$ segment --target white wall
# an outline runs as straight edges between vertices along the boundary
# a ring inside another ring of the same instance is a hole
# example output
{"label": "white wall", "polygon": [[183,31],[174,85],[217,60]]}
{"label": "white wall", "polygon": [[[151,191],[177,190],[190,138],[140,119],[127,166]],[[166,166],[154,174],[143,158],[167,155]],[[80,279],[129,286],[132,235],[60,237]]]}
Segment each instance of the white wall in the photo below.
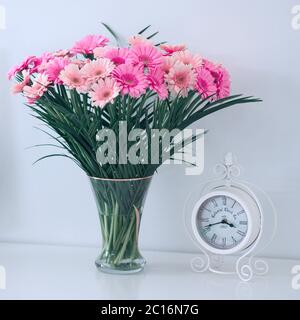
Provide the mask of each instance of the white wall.
{"label": "white wall", "polygon": [[131,35],[151,22],[154,31],[160,30],[161,34],[158,39],[178,43],[184,42],[192,49],[210,58],[223,62],[231,72],[234,92],[255,95],[264,99],[263,104],[242,106],[220,112],[198,123],[197,127],[210,129],[206,138],[205,173],[199,177],[185,177],[183,167],[164,167],[154,179],[146,206],[142,228],[142,248],[192,251],[196,249],[186,234],[182,222],[183,204],[189,193],[206,180],[211,175],[211,166],[219,160],[227,150],[235,151],[246,170],[244,177],[265,189],[273,199],[279,212],[279,228],[275,240],[265,253],[270,256],[300,258],[300,215],[298,203],[300,187],[299,138],[298,126],[300,115],[299,97],[300,93],[299,61],[300,32],[291,28],[291,9],[298,1],[222,0],[123,1],[119,0],[109,1],[89,0],[83,1],[65,0],[37,1],[0,0],[0,4],[6,7],[6,30],[0,30],[0,95],[1,103],[0,132],[1,160],[0,181],[0,241],[94,245],[99,245],[100,238],[98,218],[87,178],[71,162],[61,159],[47,160],[33,167],[32,162],[49,150],[23,150],[28,146],[49,141],[47,137],[32,128],[38,123],[28,115],[29,111],[22,104],[22,98],[9,96],[9,85],[4,76],[9,67],[30,54],[40,54],[44,51],[71,46],[74,41],[89,33],[104,32],[99,21],[105,21],[124,35]]}

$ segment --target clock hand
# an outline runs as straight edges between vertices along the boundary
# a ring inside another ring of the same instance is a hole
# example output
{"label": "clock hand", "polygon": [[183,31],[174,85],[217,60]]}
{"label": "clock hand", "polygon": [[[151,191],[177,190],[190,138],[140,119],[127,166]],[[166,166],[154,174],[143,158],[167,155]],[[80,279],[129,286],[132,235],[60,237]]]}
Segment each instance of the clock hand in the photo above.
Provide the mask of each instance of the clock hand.
{"label": "clock hand", "polygon": [[231,227],[232,228],[236,228],[234,224],[233,223],[229,223],[225,218],[223,221],[223,223],[224,223]]}
{"label": "clock hand", "polygon": [[216,223],[210,224],[206,227],[210,227],[221,224],[226,224],[232,228],[234,227],[235,228],[234,224],[230,223],[225,219],[224,219],[221,221]]}
{"label": "clock hand", "polygon": [[221,222],[213,223],[214,224],[210,224],[206,227],[211,227],[216,225],[224,223],[222,220]]}
{"label": "clock hand", "polygon": [[209,227],[220,224],[228,224],[227,220],[225,219],[222,220],[222,221],[208,225],[208,227]]}

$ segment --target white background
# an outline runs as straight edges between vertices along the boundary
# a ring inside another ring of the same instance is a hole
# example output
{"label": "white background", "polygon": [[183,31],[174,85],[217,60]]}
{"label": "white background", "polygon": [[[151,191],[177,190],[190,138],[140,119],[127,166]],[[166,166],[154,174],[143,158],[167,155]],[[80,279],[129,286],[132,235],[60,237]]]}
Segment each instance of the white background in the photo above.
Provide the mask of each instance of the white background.
{"label": "white background", "polygon": [[182,166],[164,167],[154,179],[147,201],[142,224],[141,246],[145,249],[181,251],[195,251],[196,247],[191,242],[183,227],[183,205],[188,195],[211,176],[211,168],[229,150],[235,152],[245,169],[244,178],[264,188],[272,198],[279,212],[279,227],[276,238],[264,254],[276,257],[300,258],[300,228],[299,195],[300,190],[299,131],[300,107],[299,103],[300,87],[299,66],[300,32],[291,28],[291,9],[298,1],[281,0],[221,1],[214,0],[130,1],[68,0],[34,1],[0,0],[0,4],[6,7],[6,30],[0,30],[0,148],[0,241],[100,246],[100,229],[95,205],[87,178],[72,162],[60,158],[47,160],[37,165],[31,165],[40,156],[46,154],[49,150],[24,150],[35,144],[48,142],[48,137],[33,128],[39,123],[29,116],[29,110],[23,105],[21,97],[10,97],[9,84],[5,77],[7,70],[28,55],[72,46],[74,42],[87,34],[100,33],[107,34],[99,24],[102,20],[126,36],[132,35],[148,24],[153,24],[153,31],[160,30],[159,40],[167,40],[172,43],[185,43],[192,49],[211,59],[222,62],[232,72],[233,92],[254,95],[263,99],[264,103],[253,105],[243,105],[219,112],[197,123],[197,127],[209,129],[205,144],[205,173],[201,176],[187,177]]}

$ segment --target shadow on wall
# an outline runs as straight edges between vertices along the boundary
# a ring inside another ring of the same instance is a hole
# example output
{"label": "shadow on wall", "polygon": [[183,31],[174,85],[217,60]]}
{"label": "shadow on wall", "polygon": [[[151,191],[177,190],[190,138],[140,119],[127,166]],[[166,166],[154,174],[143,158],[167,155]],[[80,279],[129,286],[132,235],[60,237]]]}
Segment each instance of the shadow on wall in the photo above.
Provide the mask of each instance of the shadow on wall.
{"label": "shadow on wall", "polygon": [[8,230],[13,224],[16,218],[18,198],[16,182],[17,181],[16,174],[16,158],[14,155],[14,126],[12,114],[12,104],[11,106],[9,83],[6,76],[7,72],[6,68],[9,64],[9,54],[8,49],[0,48],[0,55],[1,59],[0,70],[0,115],[0,221],[2,228]]}

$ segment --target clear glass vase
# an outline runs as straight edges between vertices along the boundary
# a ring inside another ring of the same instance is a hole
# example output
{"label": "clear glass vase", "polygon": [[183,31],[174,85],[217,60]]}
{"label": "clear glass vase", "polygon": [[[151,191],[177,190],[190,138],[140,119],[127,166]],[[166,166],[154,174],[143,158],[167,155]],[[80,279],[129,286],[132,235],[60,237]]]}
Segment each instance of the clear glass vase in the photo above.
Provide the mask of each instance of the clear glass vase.
{"label": "clear glass vase", "polygon": [[96,261],[96,265],[101,271],[109,273],[120,273],[124,274],[135,273],[143,270],[145,264],[145,260],[140,253],[138,244],[140,225],[144,203],[152,178],[151,177],[136,179],[103,179],[90,177],[90,179],[94,193],[98,209],[102,234],[102,252]]}

